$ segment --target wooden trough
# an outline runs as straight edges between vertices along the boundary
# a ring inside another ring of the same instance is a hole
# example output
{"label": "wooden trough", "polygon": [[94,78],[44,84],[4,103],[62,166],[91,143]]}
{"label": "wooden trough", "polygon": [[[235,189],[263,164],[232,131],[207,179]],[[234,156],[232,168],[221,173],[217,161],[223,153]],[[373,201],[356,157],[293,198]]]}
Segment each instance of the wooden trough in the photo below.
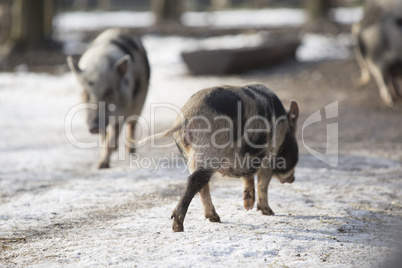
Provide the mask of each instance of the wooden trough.
{"label": "wooden trough", "polygon": [[291,38],[281,38],[265,42],[258,46],[233,49],[200,50],[188,52],[182,52],[182,57],[191,72],[197,75],[206,75],[204,74],[219,75],[239,73],[262,67],[266,67],[280,62],[286,59],[294,58],[296,50],[300,43],[299,39],[295,37]]}

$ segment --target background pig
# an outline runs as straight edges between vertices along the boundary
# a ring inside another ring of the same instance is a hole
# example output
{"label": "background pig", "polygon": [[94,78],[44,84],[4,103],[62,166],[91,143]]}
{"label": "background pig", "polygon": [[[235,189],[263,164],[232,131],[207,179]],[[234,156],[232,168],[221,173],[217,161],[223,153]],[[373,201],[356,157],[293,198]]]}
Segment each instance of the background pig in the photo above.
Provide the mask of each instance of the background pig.
{"label": "background pig", "polygon": [[268,186],[272,176],[276,176],[282,183],[287,182],[291,184],[294,180],[294,170],[298,160],[298,145],[295,137],[296,127],[299,111],[297,103],[292,101],[287,113],[277,96],[265,86],[260,84],[251,84],[243,87],[226,86],[205,89],[198,92],[189,99],[182,109],[182,114],[176,119],[175,127],[152,137],[162,137],[173,133],[177,146],[185,159],[191,174],[188,179],[185,189],[178,204],[172,214],[174,231],[183,231],[183,222],[190,203],[195,194],[199,192],[204,207],[205,217],[214,222],[219,222],[220,218],[216,212],[211,199],[208,182],[213,174],[218,173],[232,177],[242,177],[244,184],[244,191],[243,196],[245,209],[253,209],[255,199],[254,174],[258,176],[258,189],[257,210],[261,210],[263,215],[275,215],[268,204],[267,194]]}
{"label": "background pig", "polygon": [[[83,101],[88,103],[97,105],[97,109],[87,109],[87,120],[88,130],[93,134],[100,134],[105,146],[101,150],[98,168],[108,168],[112,151],[117,148],[118,139],[123,123],[118,121],[119,116],[123,116],[125,122],[130,115],[140,115],[148,89],[150,74],[150,69],[145,49],[138,38],[123,30],[117,29],[109,29],[100,34],[93,42],[76,65],[70,55],[67,59],[68,65],[77,78],[82,89]],[[135,127],[135,121],[128,119],[127,122],[127,135],[129,139],[133,138]],[[132,147],[128,145],[127,150],[133,151]]]}
{"label": "background pig", "polygon": [[386,105],[392,106],[395,100],[401,97],[396,79],[396,76],[402,74],[402,1],[398,0],[371,0],[366,3],[363,19],[358,23],[353,26],[352,31],[357,40],[357,45],[355,48],[355,52],[357,60],[361,69],[361,79],[360,84],[366,84],[370,79],[370,73],[373,75],[377,83],[380,93],[382,99]]}

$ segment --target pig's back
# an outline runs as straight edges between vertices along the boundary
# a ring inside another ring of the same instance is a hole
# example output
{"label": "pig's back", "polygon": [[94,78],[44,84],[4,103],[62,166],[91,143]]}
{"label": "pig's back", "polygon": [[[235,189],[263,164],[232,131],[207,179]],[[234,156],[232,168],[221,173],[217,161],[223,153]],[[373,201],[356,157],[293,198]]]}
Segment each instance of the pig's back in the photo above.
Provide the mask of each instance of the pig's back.
{"label": "pig's back", "polygon": [[[272,126],[282,127],[287,128],[287,121],[286,112],[279,98],[270,90],[262,84],[252,84],[242,87],[225,86],[205,89],[198,92],[192,96],[182,109],[184,120],[187,120],[186,131],[192,133],[186,136],[192,140],[186,141],[197,145],[200,148],[195,148],[196,152],[207,157],[228,157],[231,161],[235,161],[234,157],[243,157],[248,154],[252,156],[262,157],[266,155],[268,150],[270,150],[270,144],[272,137]],[[246,126],[248,130],[262,129],[267,131],[257,132],[245,132]],[[276,122],[282,116],[282,121]],[[203,131],[192,131],[198,129]],[[244,139],[247,134],[247,140]],[[211,131],[204,131],[206,129]]]}

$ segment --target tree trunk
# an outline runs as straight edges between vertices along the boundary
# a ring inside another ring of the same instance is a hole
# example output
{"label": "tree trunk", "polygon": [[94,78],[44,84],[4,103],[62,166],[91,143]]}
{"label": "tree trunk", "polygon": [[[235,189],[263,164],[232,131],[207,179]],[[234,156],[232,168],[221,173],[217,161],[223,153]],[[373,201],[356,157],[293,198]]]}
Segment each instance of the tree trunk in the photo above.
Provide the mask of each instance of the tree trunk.
{"label": "tree trunk", "polygon": [[9,39],[11,24],[11,8],[12,4],[10,0],[6,1],[0,1],[0,45],[4,44]]}
{"label": "tree trunk", "polygon": [[98,0],[98,8],[101,10],[106,11],[110,11],[112,6],[111,2],[113,1],[110,0]]}
{"label": "tree trunk", "polygon": [[220,10],[226,8],[226,7],[230,6],[230,0],[211,0],[212,11],[213,10]]}
{"label": "tree trunk", "polygon": [[307,0],[306,4],[306,8],[309,15],[310,20],[324,19],[328,19],[328,15],[329,11],[332,6],[332,4],[330,0]]}
{"label": "tree trunk", "polygon": [[39,46],[45,43],[51,36],[53,14],[54,12],[54,4],[53,0],[14,0],[12,7],[12,19],[10,35],[10,40],[16,47],[33,46]]}
{"label": "tree trunk", "polygon": [[73,5],[73,9],[80,10],[87,10],[88,8],[88,0],[74,0]]}
{"label": "tree trunk", "polygon": [[183,7],[184,3],[183,0],[152,0],[151,5],[153,11],[155,15],[155,19],[156,19],[155,23],[160,25],[166,23],[172,23],[179,24],[181,23],[180,18],[182,14],[184,9]]}

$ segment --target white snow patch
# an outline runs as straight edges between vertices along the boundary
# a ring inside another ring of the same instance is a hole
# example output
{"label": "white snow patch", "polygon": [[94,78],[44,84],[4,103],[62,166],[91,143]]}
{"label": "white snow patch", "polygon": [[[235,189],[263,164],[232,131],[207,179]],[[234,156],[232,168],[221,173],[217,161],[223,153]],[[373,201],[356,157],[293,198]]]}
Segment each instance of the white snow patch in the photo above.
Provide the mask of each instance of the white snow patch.
{"label": "white snow patch", "polygon": [[331,10],[331,14],[334,20],[335,21],[341,24],[352,24],[357,22],[361,20],[363,16],[364,12],[363,8],[361,7],[340,7]]}
{"label": "white snow patch", "polygon": [[214,12],[187,12],[183,14],[182,21],[184,25],[193,27],[198,26],[230,27],[252,27],[275,26],[297,26],[302,24],[306,21],[307,17],[304,11],[300,9],[279,8],[277,9],[245,10],[216,11]]}
{"label": "white snow patch", "polygon": [[337,36],[314,34],[304,34],[302,38],[301,44],[296,52],[296,57],[298,61],[305,62],[310,61],[333,60],[338,60],[347,59],[352,57],[352,39],[351,34],[340,34]]}
{"label": "white snow patch", "polygon": [[[246,28],[255,27],[299,26],[307,21],[307,16],[304,10],[300,9],[284,8],[277,8],[271,9],[267,8],[258,10],[249,9],[217,11],[211,12],[185,12],[182,16],[181,20],[185,26],[196,27],[203,27],[207,26],[216,27],[242,27]],[[75,12],[69,12],[58,14],[54,19],[53,23],[57,30],[66,32],[73,31],[92,30],[113,27],[148,27],[153,25],[155,21],[154,13],[147,11],[143,12],[131,11],[125,11],[105,12],[99,11],[85,12],[77,11]],[[331,12],[335,21],[343,24],[348,24],[360,21],[364,10],[360,7],[354,7],[352,8],[334,8]]]}
{"label": "white snow patch", "polygon": [[259,32],[255,34],[245,34],[229,35],[214,37],[207,38],[199,40],[193,38],[193,43],[186,46],[185,51],[205,50],[224,49],[234,49],[252,47],[257,47],[261,45],[268,40],[270,36],[268,32]]}
{"label": "white snow patch", "polygon": [[108,12],[101,12],[97,11],[93,12],[86,12],[77,11],[73,12],[68,12],[60,14],[54,17],[53,23],[57,30],[62,31],[76,31],[91,30],[102,29],[112,27],[147,27],[154,24],[155,19],[153,13],[149,12],[122,11]]}

